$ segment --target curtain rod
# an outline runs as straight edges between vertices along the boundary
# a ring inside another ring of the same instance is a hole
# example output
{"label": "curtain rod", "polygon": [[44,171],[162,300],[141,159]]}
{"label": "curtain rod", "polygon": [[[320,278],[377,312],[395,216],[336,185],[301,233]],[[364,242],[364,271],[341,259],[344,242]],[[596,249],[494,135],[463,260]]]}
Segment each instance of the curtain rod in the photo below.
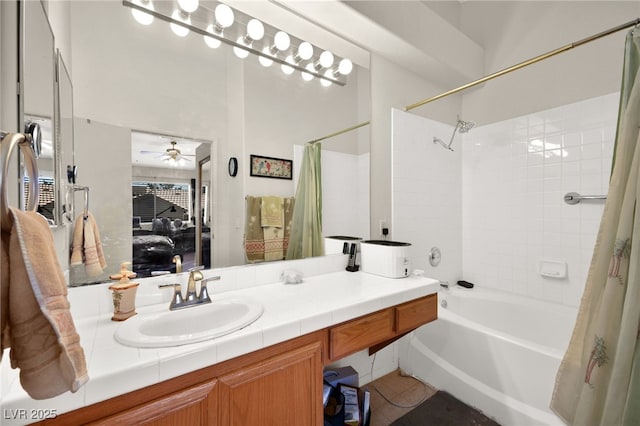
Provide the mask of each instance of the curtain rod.
{"label": "curtain rod", "polygon": [[338,131],[317,139],[307,142],[307,144],[314,144],[330,138],[334,137],[365,126],[370,124],[370,121],[366,121],[351,127]]}
{"label": "curtain rod", "polygon": [[410,105],[405,107],[405,111],[408,111],[445,97],[459,92],[487,81],[546,59],[574,48],[614,33],[630,27],[640,25],[640,17],[636,19],[580,40],[532,58],[484,77],[438,95]]}

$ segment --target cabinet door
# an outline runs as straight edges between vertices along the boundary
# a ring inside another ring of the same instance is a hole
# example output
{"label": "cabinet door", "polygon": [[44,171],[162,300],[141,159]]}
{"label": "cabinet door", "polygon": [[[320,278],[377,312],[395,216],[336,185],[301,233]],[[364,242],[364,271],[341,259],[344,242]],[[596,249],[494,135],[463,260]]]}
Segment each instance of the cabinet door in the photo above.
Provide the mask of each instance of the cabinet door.
{"label": "cabinet door", "polygon": [[384,341],[393,337],[394,333],[394,321],[393,310],[389,308],[330,328],[329,333],[330,360],[336,360],[368,347],[374,344]]}
{"label": "cabinet door", "polygon": [[215,425],[216,419],[217,390],[216,381],[214,380],[174,392],[150,402],[113,415],[91,424],[96,425],[137,425],[174,426]]}
{"label": "cabinet door", "polygon": [[219,378],[219,423],[224,426],[299,425],[322,425],[323,420],[322,407],[322,343],[316,342],[264,360]]}

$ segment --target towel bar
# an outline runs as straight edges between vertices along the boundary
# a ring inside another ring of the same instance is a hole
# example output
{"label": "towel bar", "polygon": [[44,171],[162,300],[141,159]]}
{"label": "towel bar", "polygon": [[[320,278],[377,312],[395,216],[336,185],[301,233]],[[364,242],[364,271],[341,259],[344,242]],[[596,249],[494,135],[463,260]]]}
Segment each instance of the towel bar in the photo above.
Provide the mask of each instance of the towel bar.
{"label": "towel bar", "polygon": [[19,133],[7,133],[1,132],[2,139],[0,155],[2,162],[2,173],[0,179],[0,212],[2,223],[8,223],[9,205],[6,183],[10,162],[11,155],[16,145],[19,147],[25,159],[25,165],[30,186],[27,203],[27,210],[32,211],[37,211],[39,195],[39,177],[35,154],[31,145],[30,136]]}
{"label": "towel bar", "polygon": [[[88,218],[89,204],[89,192],[90,188],[86,186],[74,185],[70,185],[66,193],[66,205],[71,207],[71,202],[68,200],[69,196],[77,191],[84,191],[84,203],[83,218],[86,219]],[[67,208],[66,216],[69,221],[73,221],[74,218],[72,216],[71,208]]]}
{"label": "towel bar", "polygon": [[564,195],[564,201],[568,204],[573,205],[577,204],[582,200],[606,200],[608,196],[604,195],[581,195],[575,192],[570,192]]}

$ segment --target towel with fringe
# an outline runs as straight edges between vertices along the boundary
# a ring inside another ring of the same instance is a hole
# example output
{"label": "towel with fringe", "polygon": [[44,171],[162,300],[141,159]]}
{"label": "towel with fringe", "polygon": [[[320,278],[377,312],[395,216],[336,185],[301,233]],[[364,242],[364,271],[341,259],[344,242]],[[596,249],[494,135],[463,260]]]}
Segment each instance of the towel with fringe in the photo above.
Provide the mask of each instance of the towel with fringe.
{"label": "towel with fringe", "polygon": [[67,391],[75,392],[88,381],[85,356],[70,312],[65,279],[56,255],[53,238],[46,219],[38,213],[21,211],[10,207],[11,230],[7,233],[2,232],[2,295],[3,299],[2,322],[2,343],[8,342],[11,348],[10,355],[12,368],[19,368],[21,385],[33,399],[51,398]]}
{"label": "towel with fringe", "polygon": [[72,246],[72,251],[70,261],[70,266],[75,266],[84,264],[87,276],[92,277],[100,275],[106,266],[105,260],[97,224],[92,214],[88,212],[86,220],[82,214],[76,218],[73,235]]}
{"label": "towel with fringe", "polygon": [[265,248],[264,233],[261,223],[260,217],[261,209],[261,197],[246,196],[246,212],[245,235],[245,239],[244,243],[247,260],[250,263],[260,262],[265,260],[264,255]]}
{"label": "towel with fringe", "polygon": [[295,198],[263,197],[263,206],[264,204],[264,198],[280,198],[281,202],[281,213],[283,226],[279,227],[271,226],[263,226],[264,240],[264,257],[265,261],[283,260],[287,250],[289,239],[294,200]]}

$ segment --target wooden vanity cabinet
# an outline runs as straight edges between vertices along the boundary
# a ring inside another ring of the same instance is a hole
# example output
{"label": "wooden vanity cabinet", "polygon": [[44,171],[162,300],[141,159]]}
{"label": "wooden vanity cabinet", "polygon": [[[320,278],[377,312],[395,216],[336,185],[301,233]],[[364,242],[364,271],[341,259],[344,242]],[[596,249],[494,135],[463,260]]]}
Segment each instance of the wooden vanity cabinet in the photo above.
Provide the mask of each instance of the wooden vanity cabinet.
{"label": "wooden vanity cabinet", "polygon": [[437,294],[433,294],[391,307],[330,327],[328,331],[329,361],[332,362],[368,347],[371,354],[391,343],[416,328],[437,318]]}
{"label": "wooden vanity cabinet", "polygon": [[54,419],[45,420],[40,424],[73,425],[83,424],[114,425],[192,426],[199,425],[233,426],[290,425],[323,425],[322,391],[323,365],[365,348],[380,348],[423,324],[437,318],[437,296],[434,294],[375,312],[193,372],[135,391],[61,415]]}
{"label": "wooden vanity cabinet", "polygon": [[60,415],[56,418],[43,421],[38,424],[71,425],[133,425],[178,426],[213,425],[219,426],[272,425],[300,424],[321,426],[323,422],[322,401],[323,355],[326,339],[326,330],[321,330],[278,344],[163,382]]}

